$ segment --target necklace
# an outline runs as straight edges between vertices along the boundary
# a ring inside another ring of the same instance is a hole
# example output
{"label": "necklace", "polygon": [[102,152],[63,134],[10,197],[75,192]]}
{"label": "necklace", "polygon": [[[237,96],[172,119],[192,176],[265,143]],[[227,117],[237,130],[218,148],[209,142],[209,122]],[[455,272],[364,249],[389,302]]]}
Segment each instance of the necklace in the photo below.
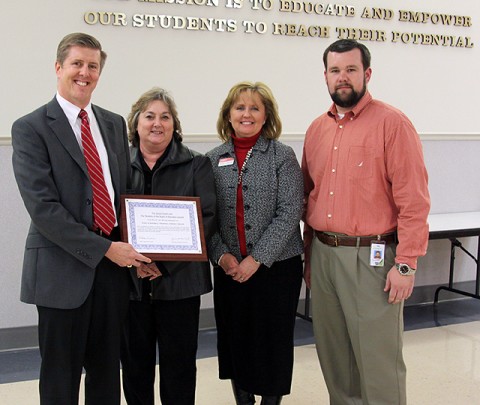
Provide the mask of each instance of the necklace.
{"label": "necklace", "polygon": [[242,183],[243,173],[244,173],[247,162],[249,159],[252,153],[253,149],[253,147],[249,149],[246,156],[239,173],[238,177],[238,181],[237,183],[238,185]]}

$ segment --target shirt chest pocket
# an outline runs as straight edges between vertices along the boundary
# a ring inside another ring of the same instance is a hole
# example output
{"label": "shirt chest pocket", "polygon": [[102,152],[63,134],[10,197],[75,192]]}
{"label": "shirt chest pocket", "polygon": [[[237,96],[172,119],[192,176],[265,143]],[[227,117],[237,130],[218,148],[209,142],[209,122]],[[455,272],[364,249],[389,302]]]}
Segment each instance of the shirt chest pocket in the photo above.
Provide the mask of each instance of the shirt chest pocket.
{"label": "shirt chest pocket", "polygon": [[348,174],[349,177],[355,179],[365,179],[371,177],[373,174],[374,159],[374,155],[373,151],[365,147],[357,146],[352,146],[349,151],[347,166]]}

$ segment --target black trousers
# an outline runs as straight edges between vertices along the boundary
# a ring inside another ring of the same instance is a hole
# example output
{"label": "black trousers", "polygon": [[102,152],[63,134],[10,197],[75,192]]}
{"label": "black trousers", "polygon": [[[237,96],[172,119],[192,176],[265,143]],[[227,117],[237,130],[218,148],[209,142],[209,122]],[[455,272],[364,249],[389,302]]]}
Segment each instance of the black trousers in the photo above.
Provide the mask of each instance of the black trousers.
{"label": "black trousers", "polygon": [[198,343],[200,296],[169,301],[160,300],[146,301],[130,301],[128,322],[126,326],[122,351],[122,363],[124,396],[129,405],[155,405],[154,389],[157,346],[160,372],[160,397],[163,405],[193,405],[195,401],[196,375],[196,356]]}
{"label": "black trousers", "polygon": [[93,287],[84,304],[77,309],[57,309],[37,306],[39,318],[39,344],[42,361],[40,375],[40,405],[78,405],[82,368],[86,370],[85,387],[85,405],[120,405],[120,355],[121,333],[127,312],[129,296],[129,280],[127,271],[107,259],[103,259],[97,268]]}

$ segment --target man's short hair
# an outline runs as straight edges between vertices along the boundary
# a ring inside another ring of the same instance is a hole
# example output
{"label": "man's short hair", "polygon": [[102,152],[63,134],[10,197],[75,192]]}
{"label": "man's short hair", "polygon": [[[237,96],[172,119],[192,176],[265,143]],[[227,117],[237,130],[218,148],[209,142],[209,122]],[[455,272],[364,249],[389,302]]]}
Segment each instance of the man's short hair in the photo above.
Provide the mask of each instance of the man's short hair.
{"label": "man's short hair", "polygon": [[57,49],[57,54],[56,59],[59,64],[62,65],[68,56],[70,48],[73,46],[77,46],[84,47],[92,49],[99,50],[101,55],[100,64],[100,73],[105,65],[107,54],[103,51],[100,43],[97,39],[90,35],[83,33],[72,33],[65,36],[60,42]]}
{"label": "man's short hair", "polygon": [[371,59],[371,55],[368,49],[364,44],[360,43],[355,40],[347,39],[341,39],[331,44],[325,51],[323,55],[323,61],[326,70],[327,68],[327,56],[329,52],[341,53],[350,51],[354,49],[359,49],[361,53],[362,58],[362,62],[364,70],[368,69],[370,67]]}

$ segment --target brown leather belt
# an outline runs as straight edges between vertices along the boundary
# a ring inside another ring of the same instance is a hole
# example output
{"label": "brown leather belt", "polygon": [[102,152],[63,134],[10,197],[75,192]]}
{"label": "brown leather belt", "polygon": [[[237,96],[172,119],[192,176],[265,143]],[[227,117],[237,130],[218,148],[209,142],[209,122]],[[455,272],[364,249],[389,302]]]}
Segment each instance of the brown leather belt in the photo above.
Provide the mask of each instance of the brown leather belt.
{"label": "brown leather belt", "polygon": [[357,237],[353,236],[344,236],[332,234],[328,234],[324,232],[318,231],[314,231],[315,236],[323,243],[332,246],[345,246],[354,247],[359,246],[361,247],[370,246],[371,242],[375,240],[379,240],[383,241],[387,244],[396,243],[397,241],[396,237],[396,233],[392,233],[380,235],[366,236]]}

